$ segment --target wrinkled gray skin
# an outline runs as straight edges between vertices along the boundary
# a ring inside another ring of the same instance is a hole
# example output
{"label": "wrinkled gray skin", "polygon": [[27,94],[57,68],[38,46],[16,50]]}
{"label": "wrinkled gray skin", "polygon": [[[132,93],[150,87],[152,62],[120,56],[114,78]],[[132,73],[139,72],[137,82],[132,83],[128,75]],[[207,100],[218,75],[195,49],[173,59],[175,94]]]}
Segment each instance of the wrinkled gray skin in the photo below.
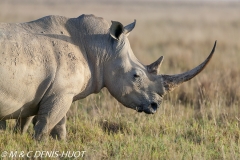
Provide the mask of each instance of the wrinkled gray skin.
{"label": "wrinkled gray skin", "polygon": [[69,18],[58,16],[48,16],[28,23],[8,24],[4,23],[0,24],[0,118],[0,128],[6,129],[5,120],[10,119],[17,119],[17,127],[24,133],[33,116],[37,115],[34,119],[35,140],[40,140],[51,133],[52,136],[63,140],[66,136],[65,116],[72,102],[84,98],[90,94],[97,93],[105,86],[115,98],[125,106],[141,112],[151,114],[155,113],[161,102],[164,95],[185,81],[189,80],[202,71],[213,55],[216,43],[208,58],[201,64],[195,68],[185,73],[174,75],[157,75],[163,58],[162,56],[155,62],[146,66],[140,63],[134,55],[127,37],[135,26],[135,21],[124,27],[121,23],[112,21],[111,27],[104,19],[96,17],[92,15],[82,15],[77,18]]}

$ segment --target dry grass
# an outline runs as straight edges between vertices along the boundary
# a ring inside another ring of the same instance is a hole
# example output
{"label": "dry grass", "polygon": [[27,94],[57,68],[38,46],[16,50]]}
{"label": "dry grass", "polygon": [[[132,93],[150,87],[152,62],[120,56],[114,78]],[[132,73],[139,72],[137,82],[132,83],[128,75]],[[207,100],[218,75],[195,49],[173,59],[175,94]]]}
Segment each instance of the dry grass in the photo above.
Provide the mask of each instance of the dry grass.
{"label": "dry grass", "polygon": [[239,12],[240,4],[236,2],[148,2],[119,1],[113,2],[104,1],[98,2],[92,1],[88,2],[82,1],[27,1],[0,1],[0,22],[22,22],[32,20],[50,14],[64,15],[70,17],[76,17],[83,13],[92,13],[108,20],[118,20],[126,24],[137,18],[137,26],[129,37],[133,50],[139,59],[146,65],[162,55],[166,56],[160,72],[164,74],[173,74],[189,70],[203,61],[211,51],[214,41],[218,40],[216,52],[210,63],[203,72],[194,79],[186,83],[166,97],[162,106],[155,115],[139,114],[132,110],[125,108],[114,99],[105,89],[99,94],[90,96],[85,99],[73,104],[77,110],[68,120],[68,139],[65,143],[51,140],[44,143],[37,143],[30,138],[33,131],[31,127],[29,133],[24,135],[11,133],[13,123],[10,120],[8,131],[1,133],[0,141],[0,150],[34,151],[39,150],[86,150],[85,159],[240,159],[240,132],[239,128],[240,122],[239,102],[240,98],[240,66],[239,62],[240,56],[240,16]]}

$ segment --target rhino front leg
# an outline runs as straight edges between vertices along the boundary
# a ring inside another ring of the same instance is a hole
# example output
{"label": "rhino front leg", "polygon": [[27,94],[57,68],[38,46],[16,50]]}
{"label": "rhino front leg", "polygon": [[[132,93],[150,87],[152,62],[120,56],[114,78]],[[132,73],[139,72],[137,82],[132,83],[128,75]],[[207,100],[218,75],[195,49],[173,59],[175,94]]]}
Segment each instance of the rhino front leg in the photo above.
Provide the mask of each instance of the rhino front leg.
{"label": "rhino front leg", "polygon": [[4,120],[0,120],[0,132],[3,131],[7,130],[6,129],[6,121]]}
{"label": "rhino front leg", "polygon": [[16,132],[20,131],[21,133],[25,133],[27,130],[30,124],[31,123],[34,116],[30,116],[32,117],[22,118],[20,118],[16,120],[16,124],[14,128],[14,132]]}
{"label": "rhino front leg", "polygon": [[[45,99],[44,98],[41,104],[40,103],[38,114],[36,119],[36,123],[34,128],[35,132],[35,139],[37,140],[41,140],[50,134],[50,132],[59,122],[60,124],[64,121],[63,119],[70,107],[72,102],[73,96],[72,94],[63,94],[61,95],[54,95],[49,97]],[[62,121],[62,122],[59,121],[63,120]],[[65,125],[65,124],[63,125],[64,127]]]}
{"label": "rhino front leg", "polygon": [[[66,119],[67,121],[66,115],[60,120],[61,121],[57,123],[52,130],[50,134],[54,139],[62,140],[66,139],[66,133],[67,135],[66,130]],[[37,116],[35,116],[32,121],[32,122],[35,127],[37,120]]]}
{"label": "rhino front leg", "polygon": [[35,116],[34,117],[32,121],[33,126],[35,127],[35,126],[37,122],[37,115]]}
{"label": "rhino front leg", "polygon": [[66,138],[66,116],[64,116],[57,125],[55,125],[50,134],[54,139],[63,140],[67,139]]}

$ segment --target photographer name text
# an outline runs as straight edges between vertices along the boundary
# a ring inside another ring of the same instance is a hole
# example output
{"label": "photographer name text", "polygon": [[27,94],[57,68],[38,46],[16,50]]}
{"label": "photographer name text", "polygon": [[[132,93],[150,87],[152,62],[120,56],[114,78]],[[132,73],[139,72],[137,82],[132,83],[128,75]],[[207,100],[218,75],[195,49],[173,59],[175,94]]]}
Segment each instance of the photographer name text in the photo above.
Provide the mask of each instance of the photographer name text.
{"label": "photographer name text", "polygon": [[25,157],[30,158],[83,158],[86,151],[27,151],[29,152],[21,151],[4,151],[1,153],[1,157],[4,158],[21,158]]}

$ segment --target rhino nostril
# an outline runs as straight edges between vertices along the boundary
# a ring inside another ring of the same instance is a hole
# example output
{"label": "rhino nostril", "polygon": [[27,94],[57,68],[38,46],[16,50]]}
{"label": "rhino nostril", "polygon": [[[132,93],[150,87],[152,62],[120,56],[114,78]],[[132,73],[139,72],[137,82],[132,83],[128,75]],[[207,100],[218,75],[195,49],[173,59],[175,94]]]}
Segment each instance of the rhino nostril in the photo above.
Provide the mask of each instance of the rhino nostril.
{"label": "rhino nostril", "polygon": [[156,111],[158,107],[157,103],[153,102],[152,104],[151,102],[151,108],[155,111]]}

